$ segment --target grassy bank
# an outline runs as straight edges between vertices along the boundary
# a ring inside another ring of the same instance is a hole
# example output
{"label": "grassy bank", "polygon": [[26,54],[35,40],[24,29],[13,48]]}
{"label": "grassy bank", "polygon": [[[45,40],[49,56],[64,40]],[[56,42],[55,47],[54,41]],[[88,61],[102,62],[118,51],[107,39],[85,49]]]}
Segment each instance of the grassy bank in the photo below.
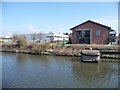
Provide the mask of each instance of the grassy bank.
{"label": "grassy bank", "polygon": [[116,59],[120,58],[119,53],[120,55],[120,49],[118,45],[87,45],[71,44],[67,44],[63,47],[62,48],[59,44],[55,43],[28,43],[27,45],[20,47],[15,44],[2,44],[2,46],[1,51],[10,52],[24,53],[35,54],[40,54],[51,55],[51,54],[63,56],[74,56],[79,57],[80,55],[81,50],[89,50],[91,48],[94,50],[99,50],[101,53],[101,57],[108,58],[116,58]]}

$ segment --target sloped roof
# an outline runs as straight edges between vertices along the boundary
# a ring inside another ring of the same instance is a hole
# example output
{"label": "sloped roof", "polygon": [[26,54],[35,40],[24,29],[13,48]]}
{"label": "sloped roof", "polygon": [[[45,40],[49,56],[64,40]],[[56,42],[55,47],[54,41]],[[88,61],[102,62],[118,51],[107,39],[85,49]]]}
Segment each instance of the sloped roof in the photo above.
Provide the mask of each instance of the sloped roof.
{"label": "sloped roof", "polygon": [[82,23],[72,28],[69,29],[72,30],[80,26],[89,22],[92,23],[96,24],[109,29],[110,31],[111,27],[98,23],[90,20],[87,21]]}
{"label": "sloped roof", "polygon": [[111,30],[110,33],[111,34],[117,34],[115,30]]}

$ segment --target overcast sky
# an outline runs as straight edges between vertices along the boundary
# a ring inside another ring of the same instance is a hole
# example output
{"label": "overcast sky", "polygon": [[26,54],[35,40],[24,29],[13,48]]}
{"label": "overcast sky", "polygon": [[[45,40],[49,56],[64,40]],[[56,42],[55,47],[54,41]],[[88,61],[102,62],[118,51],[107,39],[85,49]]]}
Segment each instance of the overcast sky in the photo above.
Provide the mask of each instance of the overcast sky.
{"label": "overcast sky", "polygon": [[4,35],[14,33],[25,33],[44,32],[54,32],[59,33],[68,32],[69,34],[70,30],[69,29],[76,25],[77,25],[88,20],[92,20],[99,23],[109,26],[113,29],[117,31],[118,31],[118,3],[116,2],[74,2],[76,3],[70,2],[47,2],[6,2],[2,2],[2,32]]}

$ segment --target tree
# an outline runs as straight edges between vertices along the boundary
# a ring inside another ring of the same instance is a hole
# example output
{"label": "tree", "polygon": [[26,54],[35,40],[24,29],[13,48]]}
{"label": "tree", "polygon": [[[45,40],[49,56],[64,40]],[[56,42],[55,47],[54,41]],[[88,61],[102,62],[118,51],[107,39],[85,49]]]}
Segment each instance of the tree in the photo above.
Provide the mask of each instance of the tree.
{"label": "tree", "polygon": [[70,35],[67,33],[62,33],[65,35]]}
{"label": "tree", "polygon": [[13,42],[17,43],[19,47],[25,46],[27,43],[27,41],[25,37],[21,35],[13,35]]}
{"label": "tree", "polygon": [[72,39],[72,33],[69,34],[69,39],[67,44],[72,44],[71,37]]}

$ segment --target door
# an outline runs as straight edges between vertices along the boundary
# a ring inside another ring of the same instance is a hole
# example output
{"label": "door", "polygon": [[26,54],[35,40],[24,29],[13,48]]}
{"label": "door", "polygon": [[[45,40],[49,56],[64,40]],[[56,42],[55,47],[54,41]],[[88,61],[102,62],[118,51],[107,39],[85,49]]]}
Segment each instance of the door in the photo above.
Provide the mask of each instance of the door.
{"label": "door", "polygon": [[90,30],[82,30],[80,31],[79,32],[78,39],[78,43],[81,44],[90,44],[91,43],[90,40],[91,39],[90,34]]}

